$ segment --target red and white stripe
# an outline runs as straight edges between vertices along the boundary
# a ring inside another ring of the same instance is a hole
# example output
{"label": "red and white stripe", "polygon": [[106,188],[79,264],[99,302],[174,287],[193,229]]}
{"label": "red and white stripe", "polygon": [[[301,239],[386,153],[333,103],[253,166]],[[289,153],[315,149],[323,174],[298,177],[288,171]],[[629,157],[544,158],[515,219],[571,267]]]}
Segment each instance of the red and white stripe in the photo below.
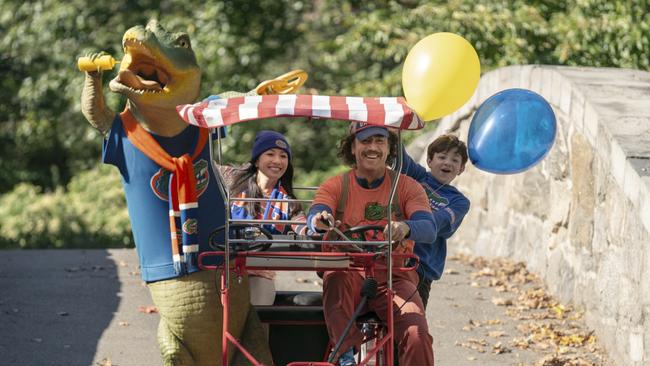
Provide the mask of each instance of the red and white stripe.
{"label": "red and white stripe", "polygon": [[423,122],[401,97],[360,97],[305,95],[260,95],[211,100],[193,104],[182,105],[177,107],[178,113],[187,123],[205,128],[214,128],[246,121],[280,117],[296,117],[321,118],[343,120],[354,122],[365,122],[370,124],[409,130],[416,130],[423,127]]}

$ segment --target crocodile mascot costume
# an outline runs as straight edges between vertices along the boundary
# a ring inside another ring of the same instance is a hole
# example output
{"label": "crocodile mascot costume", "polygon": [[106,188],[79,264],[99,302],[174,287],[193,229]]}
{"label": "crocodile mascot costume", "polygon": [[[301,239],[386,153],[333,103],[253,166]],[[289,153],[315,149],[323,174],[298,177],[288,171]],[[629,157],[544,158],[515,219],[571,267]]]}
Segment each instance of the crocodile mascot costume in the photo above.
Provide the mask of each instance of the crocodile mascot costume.
{"label": "crocodile mascot costume", "polygon": [[[168,32],[155,21],[150,21],[146,27],[138,26],[129,29],[123,36],[124,57],[118,74],[109,84],[110,91],[127,96],[126,109],[118,115],[106,106],[102,90],[101,70],[86,72],[82,96],[82,111],[87,120],[105,135],[103,147],[103,162],[118,167],[121,174],[143,279],[147,284],[160,315],[158,339],[164,365],[221,365],[221,313],[219,273],[200,271],[196,264],[199,252],[210,250],[209,242],[223,242],[223,232],[216,229],[224,225],[224,201],[210,165],[207,130],[188,125],[177,114],[175,106],[195,102],[199,94],[201,73],[187,34]],[[229,330],[262,364],[273,365],[265,334],[257,315],[250,305],[248,279],[238,282],[233,274],[230,286],[231,312]],[[249,364],[239,351],[228,355],[234,365]]]}

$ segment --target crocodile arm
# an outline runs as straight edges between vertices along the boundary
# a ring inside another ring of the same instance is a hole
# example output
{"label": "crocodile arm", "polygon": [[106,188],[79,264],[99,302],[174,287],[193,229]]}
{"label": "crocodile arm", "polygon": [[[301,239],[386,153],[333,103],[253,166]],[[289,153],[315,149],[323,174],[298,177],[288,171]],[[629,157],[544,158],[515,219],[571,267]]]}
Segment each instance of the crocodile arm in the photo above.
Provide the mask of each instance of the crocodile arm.
{"label": "crocodile arm", "polygon": [[81,98],[81,108],[83,114],[90,124],[102,133],[106,134],[111,126],[115,113],[106,106],[102,89],[102,83],[101,72],[86,72]]}

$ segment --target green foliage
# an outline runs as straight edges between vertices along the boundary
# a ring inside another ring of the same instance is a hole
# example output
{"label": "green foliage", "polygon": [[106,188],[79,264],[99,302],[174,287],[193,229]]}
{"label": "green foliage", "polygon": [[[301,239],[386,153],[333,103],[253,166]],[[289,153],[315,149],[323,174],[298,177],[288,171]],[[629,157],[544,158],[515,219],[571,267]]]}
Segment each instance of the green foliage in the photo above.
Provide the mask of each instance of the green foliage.
{"label": "green foliage", "polygon": [[[202,97],[230,90],[249,91],[261,81],[300,67],[311,75],[302,92],[326,95],[401,96],[401,67],[410,48],[428,34],[444,31],[460,34],[471,42],[479,54],[483,71],[512,64],[549,64],[632,68],[650,70],[650,17],[648,0],[383,0],[377,1],[343,0],[303,1],[281,0],[162,0],[115,0],[106,2],[38,0],[31,1],[5,0],[0,3],[0,123],[0,194],[5,193],[0,210],[3,246],[84,246],[92,240],[117,245],[131,242],[119,180],[104,181],[117,172],[98,169],[80,173],[98,165],[102,138],[84,121],[79,104],[83,75],[76,68],[76,57],[92,52],[105,51],[121,59],[121,39],[125,29],[155,17],[170,31],[187,30],[203,70]],[[278,120],[234,126],[225,142],[226,162],[241,163],[248,160],[255,132],[266,127],[285,133],[292,144],[298,185],[313,185],[341,169],[335,152],[338,141],[346,132],[346,124],[317,121]],[[108,106],[115,111],[123,109],[124,99],[106,90]],[[115,72],[104,73],[106,85]],[[406,142],[415,134],[404,133]]]}
{"label": "green foliage", "polygon": [[12,191],[0,197],[0,248],[80,248],[133,246],[131,228],[119,175],[116,169],[105,166],[101,166],[75,176],[68,185],[66,190],[59,188],[51,192],[43,193],[41,188],[27,183],[18,184]]}
{"label": "green foliage", "polygon": [[552,33],[563,35],[553,50],[553,54],[557,61],[562,64],[582,66],[617,67],[650,70],[650,60],[648,56],[650,49],[650,4],[647,0],[629,1],[611,1],[581,0],[571,7],[567,13],[557,13],[552,20]]}

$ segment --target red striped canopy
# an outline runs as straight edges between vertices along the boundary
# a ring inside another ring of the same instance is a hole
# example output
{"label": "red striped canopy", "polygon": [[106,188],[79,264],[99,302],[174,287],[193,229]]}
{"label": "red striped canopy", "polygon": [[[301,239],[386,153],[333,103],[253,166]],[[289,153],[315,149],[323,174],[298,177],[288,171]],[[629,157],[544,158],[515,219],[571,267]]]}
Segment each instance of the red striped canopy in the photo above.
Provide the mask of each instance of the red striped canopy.
{"label": "red striped canopy", "polygon": [[189,124],[205,128],[214,128],[247,121],[279,117],[302,117],[344,120],[409,130],[416,130],[423,127],[423,123],[417,115],[406,103],[403,97],[355,97],[311,95],[291,95],[260,95],[208,100],[202,102],[177,106],[177,110],[181,117]]}

